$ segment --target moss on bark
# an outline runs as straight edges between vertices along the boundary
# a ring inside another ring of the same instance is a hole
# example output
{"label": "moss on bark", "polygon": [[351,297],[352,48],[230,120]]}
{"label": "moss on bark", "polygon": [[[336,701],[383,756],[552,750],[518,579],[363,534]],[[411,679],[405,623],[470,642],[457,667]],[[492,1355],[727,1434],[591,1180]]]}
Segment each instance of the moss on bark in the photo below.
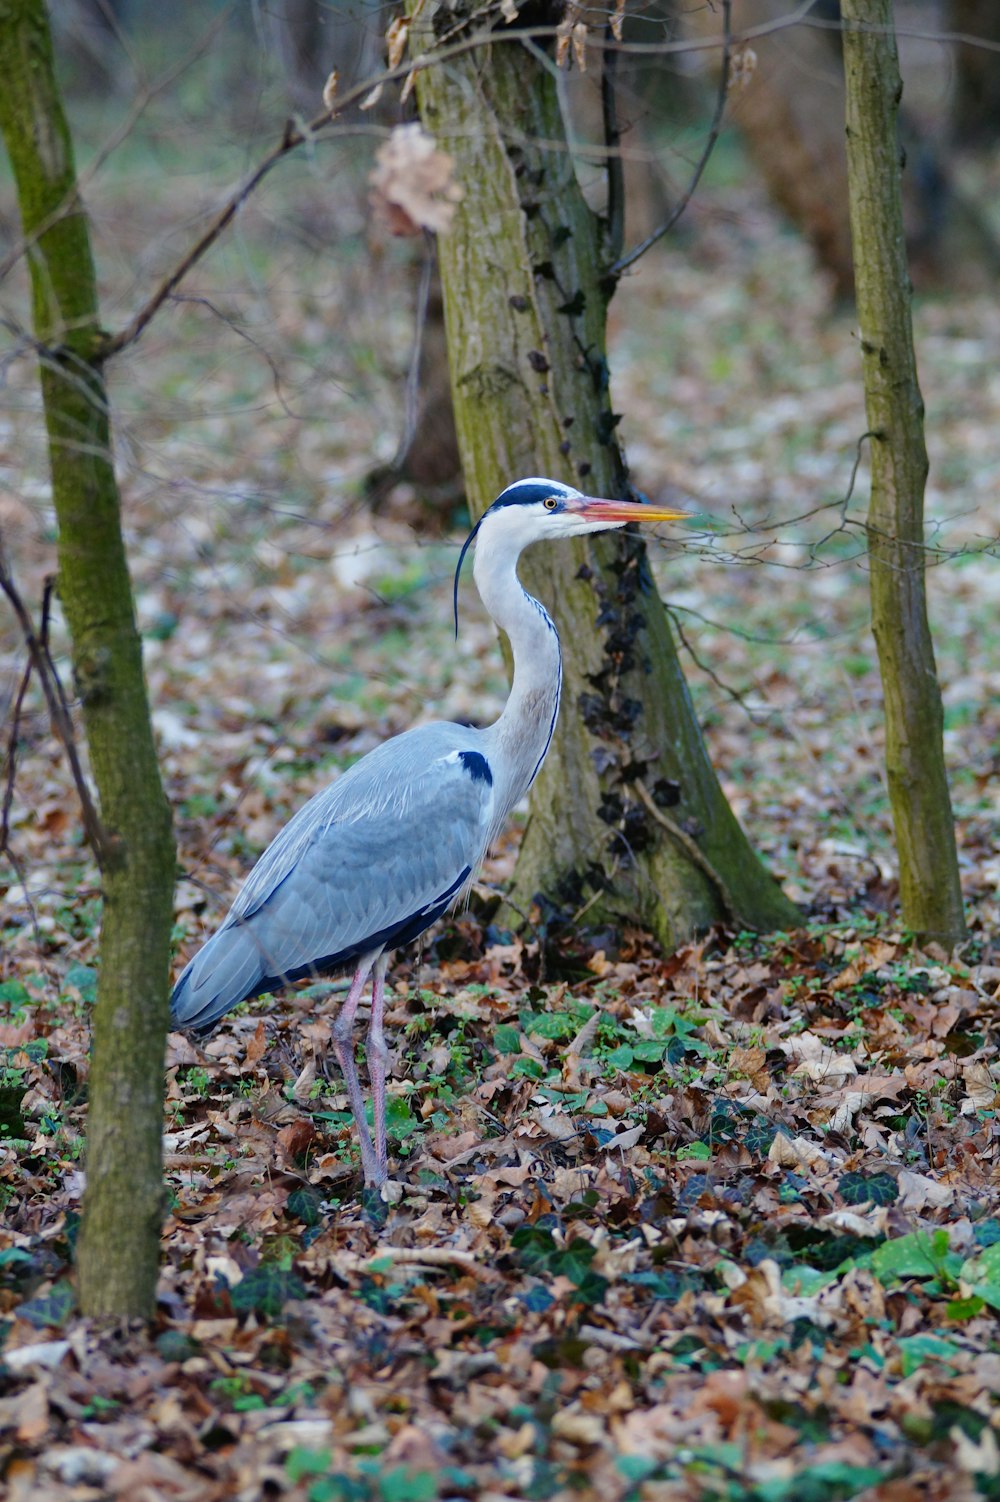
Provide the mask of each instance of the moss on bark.
{"label": "moss on bark", "polygon": [[[421,10],[413,50],[424,54],[435,46],[435,28],[481,30],[483,45],[418,74],[418,97],[425,126],[454,157],[464,195],[451,230],[439,240],[456,420],[468,495],[476,515],[512,480],[537,473],[563,479],[593,494],[623,495],[628,484],[611,403],[605,344],[607,304],[613,290],[600,220],[589,208],[577,183],[550,64],[502,22],[493,36],[487,7],[433,4]],[[540,894],[560,912],[645,926],[671,948],[719,918],[763,929],[795,924],[798,912],[766,873],[725,800],[707,755],[680,668],[664,607],[653,586],[643,542],[638,536],[614,534],[527,553],[520,569],[526,586],[546,603],[559,626],[564,653],[563,705],[552,750],[533,792],[512,895],[522,907]]]}
{"label": "moss on bark", "polygon": [[952,812],[943,756],[941,700],[926,606],[923,501],[928,465],[912,329],[911,294],[904,237],[897,113],[902,92],[890,0],[842,0],[848,171],[857,304],[868,423],[871,433],[872,473],[868,528],[872,617],[884,695],[887,776],[899,862],[903,922],[919,936],[956,943],[965,933]]}
{"label": "moss on bark", "polygon": [[0,0],[0,127],[14,169],[31,278],[54,503],[58,521],[58,587],[72,642],[73,671],[107,840],[101,855],[104,903],[89,1096],[86,1193],[78,1259],[81,1306],[88,1315],[150,1315],[155,1295],[162,1209],[161,1151],[164,1053],[174,862],[173,830],[155,754],[111,453],[107,394],[103,376],[96,286],[87,220],[77,189],[71,138],[56,83],[47,17],[42,0]]}

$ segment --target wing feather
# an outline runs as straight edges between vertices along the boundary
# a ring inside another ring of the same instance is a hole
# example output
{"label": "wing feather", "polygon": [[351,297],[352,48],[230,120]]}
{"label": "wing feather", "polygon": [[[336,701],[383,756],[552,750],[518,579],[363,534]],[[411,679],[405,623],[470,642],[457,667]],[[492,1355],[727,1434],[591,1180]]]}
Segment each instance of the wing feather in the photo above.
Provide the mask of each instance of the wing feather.
{"label": "wing feather", "polygon": [[414,938],[457,896],[483,858],[492,823],[494,790],[489,779],[471,776],[460,754],[476,733],[455,725],[422,726],[379,747],[300,809],[254,866],[223,924],[182,973],[172,997],[173,1020],[198,1027],[207,1026],[237,1002],[285,979],[346,965],[361,954]]}

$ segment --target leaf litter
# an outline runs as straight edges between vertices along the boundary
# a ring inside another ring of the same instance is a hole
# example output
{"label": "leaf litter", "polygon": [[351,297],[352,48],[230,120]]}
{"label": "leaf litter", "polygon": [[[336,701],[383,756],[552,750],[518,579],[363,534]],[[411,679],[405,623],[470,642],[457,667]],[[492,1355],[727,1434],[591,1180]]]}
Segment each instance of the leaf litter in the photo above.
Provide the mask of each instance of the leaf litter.
{"label": "leaf litter", "polygon": [[[956,1499],[1000,1495],[998,1101],[995,586],[974,556],[933,570],[951,762],[973,940],[957,955],[921,950],[898,928],[879,714],[860,563],[849,555],[811,568],[816,533],[772,520],[842,496],[861,417],[855,354],[805,257],[752,195],[741,207],[741,242],[709,196],[692,255],[649,262],[616,302],[615,374],[632,460],[650,492],[738,498],[742,515],[776,534],[767,556],[721,558],[712,534],[657,569],[688,642],[696,703],[734,804],[805,911],[800,931],[767,937],[718,931],[664,958],[641,937],[504,928],[493,893],[516,857],[517,831],[503,838],[470,909],[398,959],[389,1000],[391,1151],[397,1171],[384,1204],[363,1200],[347,1102],[327,1044],[340,990],[322,983],[238,1008],[203,1045],[173,1033],[167,1055],[164,1262],[154,1331],[99,1331],[77,1318],[73,1279],[100,903],[64,769],[36,701],[24,723],[11,835],[24,872],[7,875],[0,973],[0,1364],[0,1466],[10,1498],[538,1498]],[[281,393],[203,306],[180,307],[184,357],[161,330],[119,391],[130,458],[124,478],[151,697],[181,843],[178,942],[186,955],[218,918],[242,873],[292,810],[357,755],[426,712],[485,720],[506,691],[492,632],[468,596],[458,652],[448,638],[447,586],[454,550],[345,500],[366,463],[392,446],[407,321],[375,300],[349,259],[305,296],[300,265],[273,265],[260,312],[281,362]],[[931,497],[957,547],[982,534],[995,410],[968,347],[996,326],[996,311],[966,300],[922,309],[931,438],[951,456]],[[26,438],[20,498],[3,514],[26,593],[52,562]],[[339,372],[352,392],[321,425],[310,383],[333,371],[317,306],[337,299],[347,349],[376,348],[380,367]],[[32,419],[30,372],[15,372],[8,437]],[[243,233],[277,255],[262,208],[248,205]],[[204,297],[219,297],[232,260],[205,269]],[[685,342],[677,308],[697,309],[701,339]],[[779,332],[787,356],[763,360]]]}

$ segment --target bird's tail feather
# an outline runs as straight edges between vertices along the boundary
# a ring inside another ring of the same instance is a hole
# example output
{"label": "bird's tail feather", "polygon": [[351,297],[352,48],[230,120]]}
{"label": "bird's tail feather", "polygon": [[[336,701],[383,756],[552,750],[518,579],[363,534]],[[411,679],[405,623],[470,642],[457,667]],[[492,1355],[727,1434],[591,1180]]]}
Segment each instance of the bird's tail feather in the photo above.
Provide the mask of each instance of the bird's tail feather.
{"label": "bird's tail feather", "polygon": [[171,995],[170,1014],[172,1025],[199,1030],[207,1029],[239,1002],[257,993],[259,984],[268,974],[266,959],[255,942],[249,924],[226,924],[215,933],[189,963],[179,977]]}

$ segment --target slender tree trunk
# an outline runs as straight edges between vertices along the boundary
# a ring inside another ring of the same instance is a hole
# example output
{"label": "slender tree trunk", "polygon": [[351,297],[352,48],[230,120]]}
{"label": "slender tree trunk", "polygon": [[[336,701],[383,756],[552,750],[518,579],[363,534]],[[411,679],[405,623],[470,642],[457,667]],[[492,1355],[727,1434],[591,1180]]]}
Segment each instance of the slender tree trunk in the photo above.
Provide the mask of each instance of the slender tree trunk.
{"label": "slender tree trunk", "polygon": [[[439,246],[456,421],[469,501],[476,515],[512,480],[538,473],[564,479],[594,494],[623,495],[628,484],[610,399],[605,347],[606,310],[611,291],[601,223],[589,209],[577,184],[550,67],[502,22],[503,40],[488,41],[493,7],[447,7],[438,0],[421,12],[415,51],[432,48],[434,26],[483,28],[483,47],[418,74],[418,95],[425,125],[454,157],[465,197]],[[523,581],[550,606],[565,648],[563,706],[552,750],[533,792],[512,895],[521,906],[541,895],[559,912],[593,921],[636,922],[672,947],[719,918],[759,928],[793,925],[798,912],[763,869],[728,805],[706,755],[662,604],[653,586],[644,546],[637,536],[619,534],[560,545],[523,560]]]}
{"label": "slender tree trunk", "polygon": [[912,331],[911,298],[902,220],[897,112],[902,91],[893,27],[891,0],[843,0],[848,169],[856,288],[868,423],[871,432],[872,478],[868,528],[873,626],[884,692],[887,772],[899,861],[903,920],[916,934],[955,943],[965,932],[952,813],[943,757],[942,711],[925,596],[923,498],[928,465]]}
{"label": "slender tree trunk", "polygon": [[72,144],[56,83],[44,0],[0,0],[0,125],[13,166],[30,266],[54,502],[58,518],[59,592],[72,640],[73,667],[106,836],[100,852],[104,898],[88,1119],[87,1180],[79,1255],[80,1298],[85,1314],[150,1315],[157,1276],[162,1194],[161,1161],[163,1070],[174,858],[170,815],[157,768],[113,469],[95,278],[87,221],[77,192]]}

